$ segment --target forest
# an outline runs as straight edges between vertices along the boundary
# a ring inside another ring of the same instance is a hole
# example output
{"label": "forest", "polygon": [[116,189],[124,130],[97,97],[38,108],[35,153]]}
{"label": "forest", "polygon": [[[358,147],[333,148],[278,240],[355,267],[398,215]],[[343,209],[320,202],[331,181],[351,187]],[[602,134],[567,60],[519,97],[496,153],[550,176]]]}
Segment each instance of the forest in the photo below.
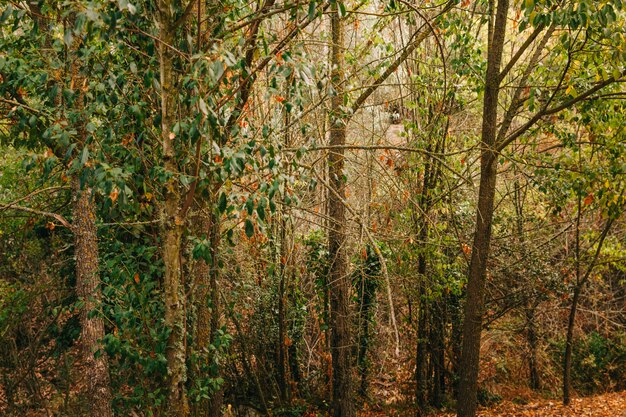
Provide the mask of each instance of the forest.
{"label": "forest", "polygon": [[320,417],[395,416],[622,416],[626,403],[626,1],[609,0],[0,0],[0,416]]}

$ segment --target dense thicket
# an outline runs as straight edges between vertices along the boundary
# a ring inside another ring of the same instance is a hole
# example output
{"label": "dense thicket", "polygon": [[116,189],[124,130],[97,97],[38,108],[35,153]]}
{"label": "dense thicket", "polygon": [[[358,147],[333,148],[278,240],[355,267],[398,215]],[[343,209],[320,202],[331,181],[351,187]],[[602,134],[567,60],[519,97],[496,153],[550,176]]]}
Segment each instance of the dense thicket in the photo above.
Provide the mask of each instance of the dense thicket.
{"label": "dense thicket", "polygon": [[623,212],[626,204],[624,92],[626,45],[623,4],[620,0],[330,1],[235,0],[83,1],[4,1],[0,14],[0,266],[0,414],[92,416],[329,415],[351,417],[364,407],[396,408],[415,416],[444,407],[456,407],[459,416],[475,416],[477,405],[506,397],[522,400],[533,395],[561,396],[566,405],[574,395],[626,389],[626,273]]}

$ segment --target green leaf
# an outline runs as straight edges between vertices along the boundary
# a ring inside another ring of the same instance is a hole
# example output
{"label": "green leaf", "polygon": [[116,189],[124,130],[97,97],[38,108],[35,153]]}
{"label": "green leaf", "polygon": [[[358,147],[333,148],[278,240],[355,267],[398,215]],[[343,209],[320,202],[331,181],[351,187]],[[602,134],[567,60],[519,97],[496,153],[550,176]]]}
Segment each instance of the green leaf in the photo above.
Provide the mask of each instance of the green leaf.
{"label": "green leaf", "polygon": [[219,196],[218,200],[218,204],[217,206],[220,213],[224,213],[226,211],[227,205],[227,200],[226,195],[223,191]]}
{"label": "green leaf", "polygon": [[71,45],[73,38],[73,34],[72,36],[71,30],[66,30],[63,38],[65,45],[69,48]]}
{"label": "green leaf", "polygon": [[315,1],[311,1],[309,4],[308,12],[308,16],[309,20],[313,20],[315,18],[316,12],[316,5]]}
{"label": "green leaf", "polygon": [[249,197],[246,202],[245,206],[248,213],[250,215],[252,214],[254,207],[254,203],[251,197]]}
{"label": "green leaf", "polygon": [[214,82],[218,82],[224,72],[224,67],[222,62],[218,60],[215,60],[211,66],[212,72],[212,77]]}
{"label": "green leaf", "polygon": [[251,220],[250,219],[246,219],[245,224],[245,233],[248,238],[251,238],[254,234],[254,226]]}
{"label": "green leaf", "polygon": [[617,69],[615,69],[612,71],[612,75],[615,80],[619,80],[622,76],[621,71]]}
{"label": "green leaf", "polygon": [[206,116],[209,114],[207,106],[205,101],[201,98],[199,100],[199,105],[200,109],[205,116]]}
{"label": "green leaf", "polygon": [[265,207],[267,200],[263,196],[260,200],[258,205],[257,206],[257,213],[260,219],[264,221],[265,219]]}
{"label": "green leaf", "polygon": [[342,2],[338,2],[338,4],[340,15],[341,17],[345,17],[347,14],[345,6],[346,5]]}
{"label": "green leaf", "polygon": [[84,166],[88,159],[89,155],[88,147],[84,147],[81,154],[80,161],[80,165],[83,166]]}

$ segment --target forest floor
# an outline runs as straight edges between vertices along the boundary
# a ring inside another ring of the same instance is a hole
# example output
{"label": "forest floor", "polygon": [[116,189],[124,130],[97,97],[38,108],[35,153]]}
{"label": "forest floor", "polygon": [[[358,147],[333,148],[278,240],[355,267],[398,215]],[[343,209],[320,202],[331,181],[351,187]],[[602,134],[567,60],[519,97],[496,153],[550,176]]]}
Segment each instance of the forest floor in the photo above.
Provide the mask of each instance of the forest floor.
{"label": "forest floor", "polygon": [[[505,400],[487,407],[480,407],[476,417],[626,417],[626,391],[579,398],[574,398],[569,406],[564,406],[559,399],[537,399],[521,404],[509,400]],[[375,411],[366,409],[359,413],[360,417],[407,416],[415,414],[406,412],[394,410]],[[429,415],[431,417],[455,417],[456,413],[449,411]]]}
{"label": "forest floor", "polygon": [[[517,404],[511,401],[505,400],[493,406],[480,409],[477,415],[479,417],[494,417],[498,416],[507,417],[626,417],[626,391],[611,393],[590,397],[574,398],[569,406],[564,406],[560,400],[539,400],[522,404]],[[435,415],[438,417],[451,417],[455,415],[454,413],[441,413]]]}

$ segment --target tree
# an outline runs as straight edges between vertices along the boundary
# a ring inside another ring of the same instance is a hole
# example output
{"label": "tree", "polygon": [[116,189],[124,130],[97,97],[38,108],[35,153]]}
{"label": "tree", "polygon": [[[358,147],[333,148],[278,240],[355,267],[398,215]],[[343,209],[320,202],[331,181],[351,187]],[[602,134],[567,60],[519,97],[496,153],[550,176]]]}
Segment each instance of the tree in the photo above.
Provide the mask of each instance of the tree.
{"label": "tree", "polygon": [[[491,239],[492,221],[494,212],[498,156],[504,149],[545,117],[558,113],[590,97],[623,76],[623,70],[618,70],[615,74],[593,84],[580,94],[572,93],[573,86],[559,97],[564,80],[570,75],[571,61],[582,51],[574,46],[578,39],[565,36],[560,39],[567,53],[558,83],[553,88],[547,87],[548,93],[544,103],[539,104],[539,110],[533,113],[527,121],[509,133],[512,123],[524,103],[528,101],[530,111],[535,110],[534,97],[523,95],[530,78],[557,25],[561,23],[575,29],[579,29],[580,23],[578,14],[564,7],[562,20],[552,20],[547,9],[532,2],[526,5],[526,11],[535,27],[532,33],[501,70],[509,9],[509,0],[499,0],[496,5],[490,1],[488,31],[487,68],[483,103],[480,181],[472,255],[468,274],[467,295],[464,310],[463,342],[458,409],[458,416],[474,416],[476,411],[477,383],[484,302],[485,279]],[[498,107],[502,81],[509,74],[521,57],[528,50],[531,55],[513,91],[509,105],[498,128]],[[610,5],[608,9],[598,7],[591,10],[600,15],[615,13]],[[552,103],[560,98],[562,102]],[[534,44],[534,51],[529,49]]]}

